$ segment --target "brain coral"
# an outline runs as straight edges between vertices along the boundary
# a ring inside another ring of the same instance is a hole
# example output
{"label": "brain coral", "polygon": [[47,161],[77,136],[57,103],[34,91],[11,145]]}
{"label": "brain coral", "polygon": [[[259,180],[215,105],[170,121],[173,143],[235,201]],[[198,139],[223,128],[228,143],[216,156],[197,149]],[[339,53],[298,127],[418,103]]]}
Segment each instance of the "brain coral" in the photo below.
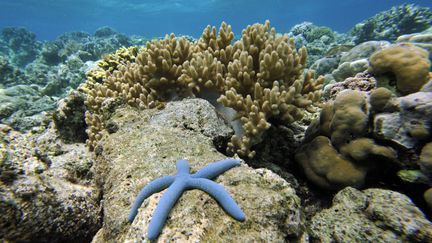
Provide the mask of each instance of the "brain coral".
{"label": "brain coral", "polygon": [[389,72],[394,74],[396,78],[396,88],[401,94],[405,95],[419,91],[423,85],[427,83],[431,77],[429,71],[430,65],[429,56],[429,52],[419,47],[409,44],[401,44],[397,45],[392,45],[382,50],[375,52],[369,59],[369,65],[370,63],[369,71],[378,74],[384,74]]}
{"label": "brain coral", "polygon": [[360,187],[364,185],[369,172],[388,162],[394,163],[397,159],[396,151],[391,146],[382,145],[370,137],[370,123],[376,109],[370,106],[370,100],[372,95],[375,99],[374,104],[378,107],[387,107],[384,103],[388,101],[388,94],[390,91],[381,91],[382,87],[377,94],[369,95],[365,92],[354,90],[344,90],[337,95],[334,101],[330,101],[323,105],[319,119],[313,122],[306,132],[306,137],[305,142],[296,152],[295,158],[304,171],[308,179],[323,188],[337,190],[347,186]]}
{"label": "brain coral", "polygon": [[140,108],[163,107],[164,103],[175,97],[199,96],[204,92],[213,92],[219,95],[218,102],[235,110],[236,115],[234,119],[240,121],[243,130],[233,136],[228,146],[229,152],[237,153],[241,156],[255,156],[250,147],[259,142],[262,135],[270,126],[269,118],[289,123],[300,119],[304,110],[313,110],[313,105],[319,101],[323,77],[315,78],[314,71],[304,71],[307,55],[306,48],[296,49],[293,40],[286,35],[278,35],[274,28],[270,28],[270,24],[267,20],[265,24],[255,24],[243,30],[241,38],[233,43],[234,35],[229,25],[222,23],[218,33],[215,27],[207,26],[198,42],[191,42],[184,38],[178,38],[171,34],[162,39],[150,41],[144,49],[129,49],[131,54],[123,57],[115,54],[105,59],[96,72],[88,72],[88,83],[81,88],[87,95],[86,106],[87,104],[86,120],[88,127],[89,145],[92,150],[106,131],[106,122],[109,117],[112,104],[126,104]]}

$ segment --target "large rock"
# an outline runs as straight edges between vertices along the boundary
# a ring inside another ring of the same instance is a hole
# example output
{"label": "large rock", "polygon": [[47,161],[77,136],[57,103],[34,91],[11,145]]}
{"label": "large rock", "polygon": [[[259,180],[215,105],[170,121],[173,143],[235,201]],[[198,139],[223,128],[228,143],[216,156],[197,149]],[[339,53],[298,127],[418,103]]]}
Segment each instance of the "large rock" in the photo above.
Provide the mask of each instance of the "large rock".
{"label": "large rock", "polygon": [[320,242],[432,242],[432,223],[426,219],[422,212],[414,205],[408,197],[397,192],[380,189],[369,189],[361,191],[348,187],[341,191],[334,197],[332,207],[324,210],[313,217],[310,224],[310,240]]}
{"label": "large rock", "polygon": [[333,71],[332,74],[334,78],[337,82],[345,80],[347,78],[355,76],[358,73],[365,71],[368,67],[368,63],[367,59],[361,59],[350,62],[344,62],[339,65],[338,68]]}
{"label": "large rock", "polygon": [[432,92],[418,92],[406,96],[397,98],[397,103],[399,104],[400,110],[392,113],[385,113],[377,114],[374,119],[374,128],[373,132],[375,137],[393,142],[393,143],[397,144],[405,149],[412,149],[421,141],[423,141],[431,137],[430,130],[431,132],[432,112]]}
{"label": "large rock", "polygon": [[[96,149],[99,181],[103,187],[103,227],[94,238],[92,242],[139,242],[146,239],[148,225],[154,210],[164,191],[151,196],[142,205],[133,223],[127,223],[127,217],[133,203],[141,189],[152,180],[165,175],[174,175],[176,171],[175,162],[179,159],[187,159],[190,163],[192,171],[196,171],[209,163],[226,158],[226,156],[216,151],[213,138],[227,135],[228,128],[216,114],[212,106],[206,101],[197,99],[169,103],[164,111],[148,110],[140,111],[129,108],[118,109],[109,122],[113,133],[102,139]],[[281,242],[291,238],[297,239],[302,227],[300,201],[289,183],[267,169],[253,169],[243,164],[217,177],[215,181],[224,187],[239,205],[246,215],[246,222],[238,222],[225,213],[221,207],[207,194],[198,190],[192,190],[184,193],[171,211],[170,215],[158,239],[161,242],[173,241],[206,242],[210,241],[221,242],[249,242],[254,241],[271,242]]]}
{"label": "large rock", "polygon": [[93,162],[83,143],[65,145],[56,137],[54,129],[48,129],[42,134],[21,134],[4,125],[0,125],[0,242],[85,242],[90,240],[100,226],[98,191],[95,186],[91,169]]}
{"label": "large rock", "polygon": [[341,64],[345,62],[351,62],[356,61],[362,59],[368,58],[375,52],[381,50],[386,47],[390,45],[390,42],[386,41],[368,41],[363,43],[362,43],[352,48],[350,51],[343,53],[341,58],[340,63]]}

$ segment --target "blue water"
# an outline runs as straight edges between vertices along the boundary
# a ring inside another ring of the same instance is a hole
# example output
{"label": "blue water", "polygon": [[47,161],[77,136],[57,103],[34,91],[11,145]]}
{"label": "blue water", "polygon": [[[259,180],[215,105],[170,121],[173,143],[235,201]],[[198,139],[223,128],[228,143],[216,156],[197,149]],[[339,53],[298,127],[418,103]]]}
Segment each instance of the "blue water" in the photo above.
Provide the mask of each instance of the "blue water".
{"label": "blue water", "polygon": [[22,26],[36,33],[38,39],[45,40],[53,39],[64,32],[73,31],[84,31],[92,33],[101,26],[109,26],[123,33],[141,35],[149,37],[163,36],[167,33],[185,34],[197,37],[201,34],[203,28],[209,24],[218,26],[222,20],[232,25],[235,33],[239,33],[247,25],[269,19],[274,27],[281,32],[289,30],[293,25],[306,21],[312,22],[317,25],[323,25],[328,26],[337,31],[344,32],[348,30],[355,24],[379,12],[403,3],[412,3],[425,7],[432,7],[432,0],[405,1],[401,0],[270,0],[263,1],[251,0],[143,0],[0,0],[0,28],[7,26]]}

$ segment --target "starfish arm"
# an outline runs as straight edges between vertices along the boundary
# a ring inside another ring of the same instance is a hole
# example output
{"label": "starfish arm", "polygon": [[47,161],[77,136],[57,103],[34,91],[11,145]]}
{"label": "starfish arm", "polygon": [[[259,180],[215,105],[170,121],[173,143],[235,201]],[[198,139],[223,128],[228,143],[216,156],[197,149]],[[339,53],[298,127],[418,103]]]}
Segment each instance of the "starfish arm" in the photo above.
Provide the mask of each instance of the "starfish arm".
{"label": "starfish arm", "polygon": [[155,210],[152,218],[148,227],[148,239],[152,240],[157,238],[161,231],[172,208],[175,204],[186,188],[185,187],[185,180],[180,180],[174,182],[163,195],[160,200]]}
{"label": "starfish arm", "polygon": [[213,163],[212,163],[204,167],[192,175],[193,178],[204,178],[211,179],[215,177],[236,166],[240,166],[240,162],[239,160],[231,159],[226,159]]}
{"label": "starfish arm", "polygon": [[128,219],[129,222],[132,222],[136,216],[138,212],[138,209],[142,204],[146,198],[153,194],[163,190],[167,188],[171,183],[173,183],[175,177],[173,176],[164,176],[148,183],[140,192],[137,197],[131,209]]}
{"label": "starfish arm", "polygon": [[243,212],[226,190],[220,185],[210,180],[201,178],[193,179],[188,181],[188,188],[194,188],[202,190],[206,192],[210,195],[221,205],[223,209],[235,219],[239,221],[245,221],[245,215]]}
{"label": "starfish arm", "polygon": [[186,160],[177,160],[176,165],[177,174],[189,174],[189,162]]}

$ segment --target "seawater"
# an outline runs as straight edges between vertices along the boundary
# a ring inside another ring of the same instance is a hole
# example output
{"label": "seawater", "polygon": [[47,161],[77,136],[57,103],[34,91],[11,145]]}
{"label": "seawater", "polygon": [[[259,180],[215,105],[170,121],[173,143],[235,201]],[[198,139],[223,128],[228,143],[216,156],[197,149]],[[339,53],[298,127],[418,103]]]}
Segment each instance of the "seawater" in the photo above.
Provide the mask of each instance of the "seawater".
{"label": "seawater", "polygon": [[168,33],[172,33],[199,37],[204,27],[208,25],[219,26],[222,21],[229,23],[236,34],[240,34],[241,30],[250,24],[258,22],[263,23],[266,19],[270,20],[272,25],[280,32],[287,32],[293,25],[306,21],[311,22],[320,26],[327,26],[338,32],[345,32],[361,21],[379,12],[404,3],[412,3],[424,7],[432,7],[432,0],[418,0],[414,1],[398,0],[385,1],[381,0],[302,0],[298,1],[290,0],[268,0],[264,1],[250,0],[110,0],[0,0],[0,29],[6,26],[22,26],[35,33],[39,40],[51,40],[66,32],[75,31],[84,31],[92,33],[99,27],[108,26],[128,35],[139,35],[149,37],[161,37]]}

